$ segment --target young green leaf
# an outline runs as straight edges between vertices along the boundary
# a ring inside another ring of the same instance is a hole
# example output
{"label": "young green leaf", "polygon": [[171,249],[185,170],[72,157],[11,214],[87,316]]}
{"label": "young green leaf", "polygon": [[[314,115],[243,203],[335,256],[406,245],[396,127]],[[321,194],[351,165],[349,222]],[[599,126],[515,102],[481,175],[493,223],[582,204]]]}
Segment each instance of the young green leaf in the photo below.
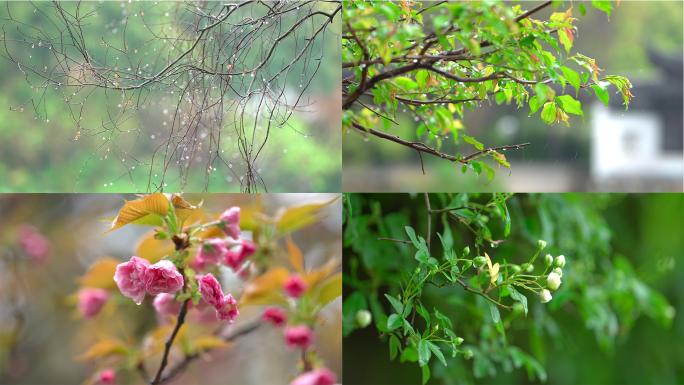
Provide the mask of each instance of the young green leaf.
{"label": "young green leaf", "polygon": [[406,226],[405,229],[408,235],[415,247],[419,249],[421,248],[416,237],[414,229],[409,226]]}
{"label": "young green leaf", "polygon": [[575,71],[567,67],[563,66],[562,65],[561,69],[566,79],[572,86],[576,88],[576,97],[577,97],[580,86],[581,83],[579,74]]}
{"label": "young green leaf", "polygon": [[395,298],[387,294],[385,294],[386,297],[390,302],[393,306],[397,312],[397,314],[402,314],[403,312],[403,307],[402,303]]}
{"label": "young green leaf", "polygon": [[488,181],[483,187],[487,186],[494,178],[495,176],[495,171],[486,165],[484,162],[480,161],[481,162],[478,162],[487,173],[488,177]]}
{"label": "young green leaf", "polygon": [[473,162],[468,165],[475,171],[477,178],[481,174],[482,170],[482,165],[481,167],[480,162]]}
{"label": "young green leaf", "polygon": [[560,102],[562,108],[568,113],[577,115],[581,115],[584,122],[584,115],[582,110],[580,101],[575,100],[569,95],[563,95],[555,98]]}
{"label": "young green leaf", "polygon": [[489,306],[493,321],[495,324],[499,322],[500,318],[500,313],[498,307],[498,306],[491,302],[487,302]]}
{"label": "young green leaf", "polygon": [[390,339],[390,360],[394,360],[397,354],[397,352],[400,348],[400,342],[396,335],[392,335]]}
{"label": "young green leaf", "polygon": [[403,324],[403,320],[400,316],[396,314],[392,314],[388,319],[387,323],[387,327],[388,331],[392,331],[398,328],[399,327]]}
{"label": "young green leaf", "polygon": [[418,344],[419,365],[422,366],[426,366],[431,356],[431,352],[428,344],[429,342],[421,339]]}
{"label": "young green leaf", "polygon": [[426,365],[422,367],[422,384],[425,385],[429,379],[430,377],[430,371],[428,366]]}
{"label": "young green leaf", "polygon": [[607,84],[605,87],[600,85],[592,85],[592,88],[595,90],[597,98],[603,102],[605,102],[604,103],[607,109],[608,108],[609,96],[609,94],[607,90]]}
{"label": "young green leaf", "polygon": [[527,316],[528,310],[527,298],[522,294],[516,291],[514,287],[511,285],[507,286],[507,287],[513,299],[521,302],[523,306],[525,314],[525,316]]}
{"label": "young green leaf", "polygon": [[529,106],[531,111],[529,115],[527,116],[530,116],[536,112],[543,104],[538,100],[540,100],[536,95],[529,99]]}
{"label": "young green leaf", "polygon": [[552,101],[553,102],[549,102],[545,103],[544,108],[541,115],[543,121],[548,124],[553,124],[556,119],[557,113],[557,108],[556,103]]}
{"label": "young green leaf", "polygon": [[429,348],[442,363],[446,366],[447,366],[446,362],[443,355],[438,346],[437,346],[431,342],[426,340],[425,342],[426,342]]}
{"label": "young green leaf", "polygon": [[472,137],[471,137],[464,135],[464,140],[465,142],[473,145],[479,150],[483,150],[484,148],[483,144],[482,144],[476,140]]}

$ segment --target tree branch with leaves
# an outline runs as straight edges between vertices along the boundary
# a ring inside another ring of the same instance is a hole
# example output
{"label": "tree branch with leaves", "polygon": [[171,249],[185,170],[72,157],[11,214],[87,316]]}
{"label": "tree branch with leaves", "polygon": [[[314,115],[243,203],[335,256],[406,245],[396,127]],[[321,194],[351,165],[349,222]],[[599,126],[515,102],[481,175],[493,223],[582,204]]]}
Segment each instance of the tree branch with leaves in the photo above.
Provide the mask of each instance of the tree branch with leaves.
{"label": "tree branch with leaves", "polygon": [[[598,98],[607,105],[609,84],[613,84],[622,95],[625,105],[629,106],[631,84],[627,78],[615,75],[599,76],[601,70],[592,59],[579,53],[571,55],[577,27],[573,25],[573,6],[564,11],[556,9],[547,20],[536,20],[535,15],[552,5],[553,1],[546,1],[527,10],[522,8],[530,3],[509,6],[502,2],[481,3],[476,1],[440,2],[423,7],[422,3],[411,1],[366,3],[345,1],[343,15],[343,68],[352,72],[343,79],[343,133],[355,132],[366,138],[370,136],[392,141],[419,153],[422,162],[422,152],[460,164],[464,175],[469,168],[477,175],[485,171],[490,182],[496,172],[482,160],[490,156],[498,167],[511,167],[504,154],[497,150],[520,149],[530,143],[488,147],[468,135],[460,133],[465,110],[483,106],[484,102],[501,104],[530,105],[531,115],[541,109],[541,120],[550,125],[562,121],[568,125],[569,114],[584,116],[581,104],[576,98],[580,89],[593,90]],[[416,130],[417,141],[401,139],[386,132],[399,125],[396,118],[400,114],[412,114],[420,123]],[[445,154],[439,150],[450,136],[458,146],[462,141],[475,147],[479,152],[469,156]],[[610,14],[612,6],[610,1],[592,1],[593,6]],[[564,94],[567,84],[576,89],[575,98],[568,94],[558,95],[550,85],[561,87]],[[573,63],[588,72],[580,74],[568,64]],[[583,16],[587,10],[581,2],[579,8]],[[381,123],[386,133],[373,128]]]}

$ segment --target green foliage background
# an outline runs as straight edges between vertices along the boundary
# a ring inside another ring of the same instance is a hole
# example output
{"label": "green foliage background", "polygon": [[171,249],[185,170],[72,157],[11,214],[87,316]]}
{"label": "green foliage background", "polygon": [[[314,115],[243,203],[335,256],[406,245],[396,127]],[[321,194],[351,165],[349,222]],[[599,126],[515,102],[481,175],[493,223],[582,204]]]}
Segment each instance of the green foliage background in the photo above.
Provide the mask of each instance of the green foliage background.
{"label": "green foliage background", "polygon": [[[82,137],[77,141],[73,141],[77,130],[66,109],[62,94],[57,90],[49,90],[45,101],[49,122],[35,117],[30,103],[22,112],[8,110],[28,100],[34,92],[14,63],[0,57],[0,128],[0,181],[0,192],[75,192],[77,174],[81,167],[102,142],[98,137]],[[339,40],[340,18],[336,17],[325,37],[325,54],[320,68],[312,84],[309,102],[317,101],[309,110],[315,113],[297,114],[288,122],[295,130],[309,135],[306,139],[289,129],[272,131],[260,167],[269,192],[297,191],[340,192],[341,156],[338,106],[340,74],[337,66],[340,60]],[[99,150],[83,170],[77,192],[137,192],[133,187],[127,174],[127,166],[111,156],[102,160],[106,148]],[[106,2],[84,1],[81,6],[86,12],[101,6],[100,15],[85,19],[92,24],[84,28],[88,48],[101,58],[101,36],[116,45],[121,45],[124,27],[118,23],[122,18],[122,2]],[[0,17],[8,19],[9,11],[14,19],[33,25],[46,25],[48,29],[52,28],[47,18],[35,9],[44,4],[24,2],[0,2]],[[89,97],[83,117],[84,126],[97,126],[118,103],[117,98],[106,99],[103,94],[97,92]],[[127,44],[151,38],[149,30],[144,28],[139,16],[133,17],[140,7],[150,7],[152,3],[126,3],[130,18],[126,28]],[[163,130],[160,121],[151,114],[148,118],[134,152],[149,157],[158,145],[150,140],[151,135]],[[217,165],[217,178],[210,182],[210,192],[239,192],[239,183],[223,164],[223,169]],[[42,67],[37,45],[29,52],[18,47],[17,43],[7,43],[11,52],[26,56],[24,64]],[[291,61],[284,53],[293,51],[295,47],[294,39],[285,39],[282,48],[276,50],[273,65]],[[164,8],[176,2],[160,2],[158,8],[147,13],[145,17],[150,26],[158,22],[169,22],[163,17]],[[201,192],[205,176],[199,167],[190,176],[186,192]],[[146,192],[148,168],[140,166],[133,173],[138,189]],[[167,190],[180,192],[177,181],[172,179]],[[131,134],[129,138],[122,138],[122,146],[132,145],[135,135]],[[234,141],[223,143],[227,152],[236,147]],[[14,31],[6,27],[7,36],[15,37]],[[317,6],[329,13],[329,4]],[[133,128],[137,125],[132,121],[123,128]],[[320,38],[316,43],[315,53],[321,46]],[[68,4],[64,7],[72,9],[77,3]],[[41,104],[38,112],[45,115]],[[103,27],[111,21],[112,27]],[[156,53],[148,48],[150,56]],[[232,182],[225,180],[231,175]],[[145,54],[141,48],[139,55]]]}
{"label": "green foliage background", "polygon": [[[530,309],[527,319],[518,308],[512,312],[501,310],[508,347],[504,347],[502,337],[495,329],[485,301],[455,285],[438,289],[427,284],[421,299],[431,313],[434,307],[451,319],[454,332],[466,341],[458,348],[474,350],[475,356],[467,362],[462,354],[450,359],[451,349],[442,349],[449,363],[446,369],[434,356],[429,363],[432,374],[429,383],[455,384],[468,383],[539,383],[540,377],[553,384],[598,384],[683,383],[684,324],[682,320],[684,304],[682,281],[684,258],[684,196],[676,194],[522,194],[511,197],[506,203],[512,219],[511,233],[498,248],[484,247],[494,262],[524,263],[535,252],[537,239],[545,239],[548,245],[543,252],[566,257],[562,284],[548,304],[541,304],[538,297],[526,290],[520,290],[528,299]],[[379,338],[375,325],[380,315],[394,312],[383,294],[397,296],[399,269],[413,270],[419,263],[414,260],[415,246],[377,240],[378,236],[408,240],[404,226],[412,226],[418,235],[426,234],[426,213],[424,197],[399,194],[348,194],[352,215],[346,217],[344,240],[344,355],[345,381],[357,384],[413,384],[421,382],[421,371],[416,363],[389,360],[389,344],[386,337]],[[453,249],[460,255],[463,247],[468,246],[475,257],[473,236],[464,226],[448,221],[448,226],[453,236]],[[435,233],[448,234],[440,214],[434,214],[432,222],[432,257],[442,260],[442,247]],[[543,370],[516,369],[511,346],[515,346],[538,362]],[[374,312],[374,322],[364,329],[355,329],[354,315],[360,307]],[[492,213],[486,223],[495,239],[504,239],[504,222]],[[445,208],[458,195],[430,194],[432,209]],[[490,194],[472,194],[467,199],[483,204],[490,198]],[[360,293],[365,300],[352,303],[349,299],[353,293]],[[505,296],[500,302],[509,306],[513,301]],[[475,272],[472,268],[466,271],[468,279]],[[358,264],[356,279],[351,271]]]}

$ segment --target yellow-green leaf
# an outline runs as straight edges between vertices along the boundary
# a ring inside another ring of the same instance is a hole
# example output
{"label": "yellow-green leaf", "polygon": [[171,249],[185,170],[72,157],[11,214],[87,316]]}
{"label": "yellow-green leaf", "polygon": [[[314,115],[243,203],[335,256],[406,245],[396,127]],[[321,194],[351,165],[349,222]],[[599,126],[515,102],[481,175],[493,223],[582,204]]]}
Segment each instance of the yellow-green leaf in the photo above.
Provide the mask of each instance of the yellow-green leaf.
{"label": "yellow-green leaf", "polygon": [[290,263],[294,269],[298,272],[303,272],[304,267],[304,263],[303,256],[301,251],[293,242],[289,233],[286,239]]}
{"label": "yellow-green leaf", "polygon": [[142,199],[134,201],[126,201],[124,206],[112,223],[112,228],[101,235],[106,234],[125,225],[133,223],[157,226],[161,225],[161,218],[167,215],[169,206],[169,202],[165,195],[160,193],[156,193],[142,197]]}
{"label": "yellow-green leaf", "polygon": [[74,358],[77,362],[113,355],[125,355],[129,347],[123,342],[112,337],[106,339],[98,342],[93,345],[84,353]]}
{"label": "yellow-green leaf", "polygon": [[116,267],[123,261],[112,257],[103,257],[94,262],[94,263],[83,276],[77,279],[78,284],[83,287],[92,287],[106,289],[115,289],[117,286],[113,278],[116,271]]}
{"label": "yellow-green leaf", "polygon": [[231,344],[220,338],[215,336],[209,335],[199,336],[196,340],[195,339],[193,344],[196,351],[205,351],[213,349],[229,347]]}
{"label": "yellow-green leaf", "polygon": [[255,279],[247,284],[240,299],[239,306],[261,305],[278,304],[287,304],[287,302],[280,294],[283,282],[290,276],[289,271],[283,267],[275,267]]}
{"label": "yellow-green leaf", "polygon": [[276,219],[279,233],[282,234],[296,230],[307,226],[319,221],[325,217],[320,214],[320,210],[336,201],[340,197],[337,196],[328,202],[320,203],[310,204],[286,209],[280,213]]}
{"label": "yellow-green leaf", "polygon": [[321,306],[324,306],[336,298],[342,295],[342,273],[338,272],[329,278],[325,280],[320,291],[318,299]]}

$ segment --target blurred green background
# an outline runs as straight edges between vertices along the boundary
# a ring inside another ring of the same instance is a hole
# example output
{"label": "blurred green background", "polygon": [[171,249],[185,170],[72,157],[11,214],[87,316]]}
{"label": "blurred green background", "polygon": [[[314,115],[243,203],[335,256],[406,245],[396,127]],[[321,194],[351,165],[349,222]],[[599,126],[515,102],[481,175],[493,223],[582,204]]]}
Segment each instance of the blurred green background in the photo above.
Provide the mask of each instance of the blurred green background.
{"label": "blurred green background", "polygon": [[[501,310],[507,341],[538,361],[545,370],[548,384],[680,384],[684,382],[684,287],[681,279],[684,275],[684,196],[679,194],[518,194],[506,201],[512,218],[511,233],[498,248],[484,246],[493,263],[505,259],[510,263],[525,263],[536,250],[536,239],[545,239],[548,244],[542,253],[564,254],[567,262],[563,270],[562,284],[549,303],[543,305],[531,291],[521,290],[528,299],[529,313],[526,319],[519,308],[512,312]],[[384,315],[394,312],[383,294],[398,295],[399,269],[413,270],[418,264],[414,259],[415,246],[377,240],[378,236],[408,240],[404,226],[412,226],[418,235],[426,234],[426,212],[423,194],[349,194],[354,216],[346,218],[344,234],[344,299],[354,292],[363,294],[370,305],[377,299]],[[431,384],[501,384],[540,383],[538,373],[530,377],[524,368],[515,369],[507,359],[500,335],[494,329],[485,301],[459,287],[448,285],[441,289],[426,284],[421,300],[430,311],[435,307],[453,321],[453,332],[466,340],[459,348],[475,350],[475,357],[466,361],[461,353],[451,359],[451,351],[440,344],[449,365],[446,369],[434,356],[430,359]],[[417,363],[390,361],[388,337],[380,337],[375,325],[378,317],[366,328],[355,330],[353,306],[345,302],[343,306],[345,321],[343,360],[345,384],[420,384],[421,370]],[[453,249],[459,253],[465,245],[471,248],[468,258],[476,256],[472,234],[463,226],[448,220],[453,237]],[[442,261],[442,247],[435,232],[446,235],[442,214],[434,214],[432,221],[432,256]],[[443,208],[458,194],[430,194],[432,210]],[[488,223],[493,239],[503,239],[503,221],[492,215]],[[491,194],[472,194],[469,201],[484,204]],[[469,278],[475,273],[471,267],[464,275]],[[352,271],[352,266],[358,266],[356,280]],[[501,303],[512,304],[507,296]],[[424,323],[415,325],[422,331]]]}
{"label": "blurred green background", "polygon": [[[678,179],[644,182],[642,177],[635,176],[617,188],[606,180],[590,179],[592,107],[597,98],[580,90],[579,96],[585,115],[585,121],[579,116],[571,116],[569,128],[564,124],[547,125],[540,120],[539,112],[528,118],[530,111],[528,104],[521,108],[485,102],[473,111],[465,109],[463,123],[466,128],[458,133],[474,137],[486,147],[532,143],[520,150],[508,150],[504,154],[512,166],[512,175],[506,170],[497,173],[495,179],[485,188],[486,177],[476,178],[473,173],[462,174],[459,166],[430,155],[423,155],[425,172],[423,176],[420,160],[416,152],[386,140],[371,136],[368,142],[352,132],[343,137],[343,190],[360,192],[453,191],[579,192],[588,191],[605,192],[618,191],[639,192],[682,191],[682,175]],[[578,28],[570,55],[580,53],[594,59],[604,75],[616,74],[628,77],[634,86],[634,103],[624,115],[626,119],[643,110],[638,103],[648,103],[649,95],[639,95],[638,86],[667,85],[673,83],[682,87],[682,77],[673,78],[650,61],[649,50],[665,57],[681,60],[684,49],[684,7],[682,2],[662,1],[621,1],[618,6],[612,0],[613,10],[608,21],[606,13],[586,4],[586,15],[582,16],[578,8],[579,2],[561,1],[559,10],[566,10],[573,4],[572,16],[578,19],[572,23]],[[374,128],[410,141],[419,140],[415,134],[418,123],[411,114],[400,112],[404,106],[400,104],[396,118],[400,126],[393,125],[387,132],[380,121]],[[682,158],[681,123],[667,128],[660,147],[667,150],[662,155]],[[441,148],[442,153],[467,155],[476,152],[474,147],[463,142],[456,147],[450,135]],[[610,106],[617,115],[622,114],[621,99],[613,86],[610,90],[611,100],[616,102],[616,107]],[[533,15],[534,19],[547,20],[553,11],[551,6]],[[522,9],[530,9],[543,1],[522,1]],[[674,102],[672,107],[675,115],[682,116],[682,104]],[[545,49],[557,55],[556,50],[545,45]],[[562,88],[553,86],[559,96]],[[493,169],[497,164],[487,161]],[[668,140],[670,130],[674,136]]]}
{"label": "blurred green background", "polygon": [[[31,104],[26,105],[23,112],[10,111],[28,100],[35,92],[15,63],[0,58],[0,146],[0,192],[75,192],[77,187],[79,192],[137,192],[130,180],[142,192],[147,190],[149,173],[152,190],[161,180],[161,167],[139,166],[129,172],[130,158],[124,162],[112,155],[117,147],[108,141],[104,147],[100,135],[82,136],[75,142],[77,127],[69,113],[61,91],[49,88],[44,99],[36,98],[39,116],[35,114]],[[289,77],[286,94],[288,101],[302,90],[297,87],[302,70],[312,76],[322,48],[323,58],[308,93],[303,95],[300,104],[313,104],[302,113],[295,113],[283,130],[273,129],[256,165],[270,192],[341,192],[340,103],[340,18],[338,14],[328,27],[323,46],[322,35],[313,44],[313,56],[306,68],[298,65]],[[150,30],[145,28],[138,13],[147,9],[145,17],[151,28],[159,28],[159,23],[182,19],[174,26],[185,30],[188,17],[183,5],[176,2],[85,1],[81,3],[82,14],[98,9],[99,15],[85,18],[83,30],[87,47],[96,60],[103,61],[106,47],[100,45],[102,38],[116,47],[123,46],[123,34],[125,28],[127,45],[134,46],[152,38]],[[124,130],[142,127],[139,138],[134,131],[119,137],[120,146],[127,148],[135,144],[130,154],[147,163],[170,126],[162,125],[162,95],[156,94],[148,102],[149,115],[144,123],[135,117],[119,126]],[[6,19],[12,18],[28,25],[40,25],[53,32],[56,28],[42,12],[48,14],[53,21],[57,21],[50,3],[1,2],[0,17],[5,25],[5,39],[18,38],[17,23]],[[185,192],[239,192],[239,177],[242,166],[236,166],[238,177],[225,165],[215,164],[216,170],[205,188],[204,183],[206,171],[200,162],[191,172]],[[120,95],[98,91],[87,95],[88,99],[81,123],[86,127],[95,127],[120,110]],[[33,47],[15,42],[5,42],[14,58],[27,65],[43,70],[43,61],[54,64],[46,45]],[[296,47],[300,48],[306,31],[293,38],[285,39],[274,54],[269,72],[274,73],[292,60],[291,56]],[[162,41],[142,47],[133,59],[150,58],[165,49]],[[180,192],[183,188],[179,182],[177,169],[166,177],[166,191]],[[227,155],[238,151],[235,138],[223,135],[221,146],[230,161],[234,159]],[[316,4],[315,9],[330,13],[332,4]],[[307,31],[314,25],[319,26],[324,17],[315,16],[314,24],[306,24]],[[72,12],[78,3],[66,2],[63,7]],[[40,84],[41,78],[30,74],[31,84]],[[27,26],[19,24],[22,31],[30,34],[36,32]],[[108,65],[117,58],[110,50],[107,55]],[[113,150],[102,160],[109,145]],[[292,23],[294,18],[286,18],[283,23]],[[171,39],[177,31],[167,31]],[[124,25],[120,22],[127,17],[129,21]],[[173,16],[179,5],[179,16]],[[305,135],[294,135],[295,130]]]}

